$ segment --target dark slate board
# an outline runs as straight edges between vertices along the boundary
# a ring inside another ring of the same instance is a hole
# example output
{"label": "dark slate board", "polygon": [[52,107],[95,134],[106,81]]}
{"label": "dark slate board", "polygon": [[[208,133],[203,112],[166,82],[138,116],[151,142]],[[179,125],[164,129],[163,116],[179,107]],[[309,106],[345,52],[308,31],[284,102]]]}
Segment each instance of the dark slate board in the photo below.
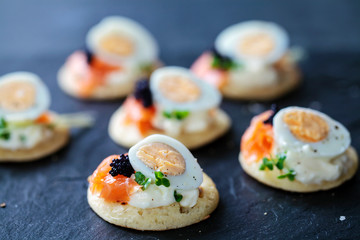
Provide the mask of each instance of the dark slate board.
{"label": "dark slate board", "polygon": [[[300,45],[307,49],[309,56],[301,65],[304,75],[304,84],[296,91],[278,101],[280,106],[296,105],[320,109],[348,127],[352,134],[353,145],[360,151],[360,5],[358,1],[237,1],[225,0],[211,1],[203,0],[169,1],[165,0],[109,1],[82,0],[78,1],[28,1],[0,0],[0,74],[18,70],[33,71],[42,77],[52,92],[52,109],[62,113],[92,110],[98,113],[97,122],[93,129],[73,131],[71,142],[66,148],[47,158],[33,163],[0,165],[0,202],[6,202],[6,208],[0,208],[0,239],[139,239],[143,238],[170,239],[305,239],[354,239],[360,237],[360,179],[358,173],[353,179],[337,189],[309,194],[294,194],[273,189],[256,182],[244,173],[237,160],[240,138],[253,115],[268,108],[270,104],[229,101],[225,100],[222,106],[233,118],[233,127],[226,136],[203,148],[193,152],[204,169],[216,181],[221,197],[219,206],[208,220],[182,229],[163,232],[140,232],[117,227],[107,223],[95,215],[88,206],[86,199],[87,178],[105,156],[115,153],[122,153],[128,151],[114,144],[107,135],[107,124],[110,116],[123,101],[105,102],[83,102],[69,97],[60,91],[56,83],[56,72],[65,59],[73,50],[84,46],[84,37],[88,28],[106,15],[119,14],[131,17],[144,24],[156,37],[160,44],[162,59],[169,65],[189,66],[202,51],[210,46],[219,31],[230,24],[249,19],[260,19],[276,21],[288,29],[293,45]],[[346,221],[339,221],[340,216],[346,216]]]}

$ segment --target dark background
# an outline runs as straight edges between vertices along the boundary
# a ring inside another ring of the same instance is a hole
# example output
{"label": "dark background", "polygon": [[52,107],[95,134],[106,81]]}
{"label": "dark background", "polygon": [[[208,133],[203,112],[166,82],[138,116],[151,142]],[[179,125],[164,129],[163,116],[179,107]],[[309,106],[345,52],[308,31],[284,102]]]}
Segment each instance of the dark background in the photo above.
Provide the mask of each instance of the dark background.
{"label": "dark background", "polygon": [[[71,52],[84,46],[85,34],[89,28],[107,15],[122,15],[132,18],[145,26],[154,34],[160,46],[162,59],[166,64],[189,67],[195,58],[211,46],[218,33],[227,26],[244,20],[257,19],[275,21],[289,31],[292,46],[302,46],[309,56],[300,64],[305,78],[303,85],[296,91],[277,101],[282,106],[296,105],[318,109],[343,123],[351,132],[353,145],[360,151],[360,1],[333,1],[329,0],[287,1],[184,0],[180,1],[160,0],[96,1],[92,0],[74,0],[30,1],[0,0],[0,75],[17,70],[31,71],[40,75],[52,92],[52,109],[62,113],[92,110],[98,112],[96,125],[92,129],[73,131],[71,142],[66,148],[51,156],[37,162],[20,164],[0,164],[0,202],[6,202],[6,208],[0,208],[0,239],[137,239],[141,238],[164,239],[168,238],[177,239],[305,239],[355,239],[360,237],[360,179],[358,173],[352,180],[333,190],[308,194],[295,194],[269,188],[253,180],[242,171],[237,159],[241,135],[248,125],[252,116],[268,108],[270,103],[243,102],[224,100],[222,106],[233,119],[232,129],[227,135],[211,144],[193,152],[206,172],[213,178],[220,192],[220,205],[208,220],[182,229],[159,232],[143,232],[116,227],[100,219],[89,207],[86,200],[87,178],[104,157],[116,153],[123,153],[128,150],[114,144],[108,137],[107,126],[110,116],[120,105],[122,101],[106,102],[83,102],[66,96],[56,84],[56,72]],[[340,221],[339,216],[346,216],[346,221]]]}

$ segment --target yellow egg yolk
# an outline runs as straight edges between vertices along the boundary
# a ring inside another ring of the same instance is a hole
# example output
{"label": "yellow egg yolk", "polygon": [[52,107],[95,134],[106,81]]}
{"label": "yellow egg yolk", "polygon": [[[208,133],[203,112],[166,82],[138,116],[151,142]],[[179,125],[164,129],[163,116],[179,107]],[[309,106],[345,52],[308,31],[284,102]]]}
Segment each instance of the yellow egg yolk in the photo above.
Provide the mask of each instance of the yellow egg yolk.
{"label": "yellow egg yolk", "polygon": [[137,157],[148,167],[156,171],[160,171],[167,175],[174,176],[184,174],[186,166],[185,160],[181,154],[175,149],[167,144],[155,142],[141,146],[136,154]]}
{"label": "yellow egg yolk", "polygon": [[126,57],[132,55],[134,51],[134,44],[132,40],[124,35],[112,33],[104,37],[100,40],[100,44],[101,48],[110,53],[117,54],[117,55]]}
{"label": "yellow egg yolk", "polygon": [[252,33],[254,34],[249,34],[241,39],[241,40],[238,46],[238,51],[242,54],[259,57],[264,56],[268,54],[274,49],[275,45],[274,39],[268,34],[264,33]]}
{"label": "yellow egg yolk", "polygon": [[0,107],[6,110],[15,112],[19,112],[28,109],[34,105],[36,101],[36,90],[35,86],[31,83],[23,81],[17,81],[13,82],[9,82],[0,87]]}
{"label": "yellow egg yolk", "polygon": [[313,113],[302,111],[293,111],[291,112],[285,113],[283,117],[283,121],[287,124],[292,134],[298,139],[305,142],[318,142],[324,139],[328,136],[329,130],[329,125],[324,119],[317,115]]}
{"label": "yellow egg yolk", "polygon": [[194,101],[198,99],[200,97],[201,91],[199,87],[189,79],[185,77],[177,75],[172,75],[174,76],[168,76],[163,79],[162,80],[159,85],[159,89],[162,94],[168,99],[172,101],[181,103]]}

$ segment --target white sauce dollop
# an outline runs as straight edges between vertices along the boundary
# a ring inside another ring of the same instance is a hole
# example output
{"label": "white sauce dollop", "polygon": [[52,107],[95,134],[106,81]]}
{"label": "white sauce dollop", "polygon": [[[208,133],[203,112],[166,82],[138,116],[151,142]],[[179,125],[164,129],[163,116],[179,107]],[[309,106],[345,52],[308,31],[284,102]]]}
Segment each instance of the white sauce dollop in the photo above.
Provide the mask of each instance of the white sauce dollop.
{"label": "white sauce dollop", "polygon": [[30,126],[24,127],[11,129],[10,134],[10,138],[6,140],[4,139],[0,139],[0,147],[3,148],[12,150],[23,149],[30,149],[37,145],[39,142],[43,141],[48,138],[52,135],[52,131],[48,130],[45,128],[41,126],[37,125],[32,125]]}
{"label": "white sauce dollop", "polygon": [[186,118],[182,120],[178,120],[174,118],[169,119],[163,116],[162,111],[157,111],[157,112],[153,121],[154,126],[165,131],[167,135],[175,137],[179,135],[183,132],[188,133],[200,132],[206,130],[213,121],[213,118],[211,118],[208,111],[204,111],[191,112]]}
{"label": "white sauce dollop", "polygon": [[[145,191],[140,190],[131,195],[130,198],[129,204],[132,206],[145,209],[146,208],[152,208],[169,205],[175,202],[174,193],[175,189],[173,187],[157,186],[155,184],[151,184]],[[180,205],[184,207],[192,207],[196,205],[199,195],[199,189],[193,189],[191,190],[177,190],[177,193],[181,194],[184,198],[180,201]]]}

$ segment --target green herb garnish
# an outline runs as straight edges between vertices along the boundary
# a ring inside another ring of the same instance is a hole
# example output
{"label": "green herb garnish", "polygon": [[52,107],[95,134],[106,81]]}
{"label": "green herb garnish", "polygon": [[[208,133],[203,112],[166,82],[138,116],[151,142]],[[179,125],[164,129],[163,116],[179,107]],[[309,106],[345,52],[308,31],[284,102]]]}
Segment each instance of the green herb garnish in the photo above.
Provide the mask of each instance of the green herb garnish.
{"label": "green herb garnish", "polygon": [[282,170],[284,167],[284,162],[286,158],[286,153],[283,154],[277,154],[275,158],[274,158],[270,156],[270,158],[264,157],[263,159],[263,163],[261,164],[259,169],[261,170],[265,170],[267,168],[272,171],[275,165],[279,170]]}
{"label": "green herb garnish", "polygon": [[270,159],[266,157],[263,158],[263,163],[261,165],[259,169],[261,170],[265,170],[267,167],[269,170],[273,170],[274,160],[272,159]]}
{"label": "green herb garnish", "polygon": [[0,120],[0,129],[3,129],[7,127],[7,123],[3,117],[1,117]]}
{"label": "green herb garnish", "polygon": [[172,113],[167,111],[164,111],[163,114],[164,117],[168,118],[172,118]]}
{"label": "green herb garnish", "polygon": [[135,181],[140,185],[142,185],[142,189],[143,191],[147,189],[151,182],[151,179],[150,178],[146,178],[145,175],[144,175],[140,172],[136,172],[135,175]]}
{"label": "green herb garnish", "polygon": [[10,131],[6,129],[8,125],[8,124],[2,116],[0,119],[0,139],[7,140],[10,138]]}
{"label": "green herb garnish", "polygon": [[189,115],[189,111],[175,111],[175,115],[176,119],[181,120],[185,118]]}
{"label": "green herb garnish", "polygon": [[176,189],[174,192],[174,197],[176,201],[176,202],[180,202],[183,198],[183,196],[181,194],[177,193]]}
{"label": "green herb garnish", "polygon": [[278,160],[276,164],[276,167],[280,170],[282,170],[284,167],[284,162],[286,158],[286,155],[284,154],[278,154],[277,156],[277,160]]}
{"label": "green herb garnish", "polygon": [[170,181],[166,178],[165,178],[163,173],[159,171],[154,172],[155,174],[155,184],[158,186],[164,185],[165,187],[169,187],[170,185]]}
{"label": "green herb garnish", "polygon": [[233,69],[240,66],[241,65],[237,64],[229,58],[227,57],[220,57],[216,55],[214,55],[212,63],[212,67],[215,68],[227,71],[228,70]]}
{"label": "green herb garnish", "polygon": [[[259,170],[263,170],[261,171],[268,169],[271,171],[274,169],[274,166],[281,171],[284,169],[284,163],[286,159],[286,151],[285,153],[277,154],[275,158],[271,157],[269,158],[265,157],[261,160],[263,161],[261,165],[260,166]],[[288,169],[288,173],[278,176],[279,180],[280,179],[288,178],[290,181],[294,181],[295,179],[296,172],[294,170],[290,169]]]}
{"label": "green herb garnish", "polygon": [[175,111],[169,112],[171,111],[163,111],[163,116],[170,119],[172,118],[176,118],[178,120],[182,120],[186,118],[190,113],[189,111]]}
{"label": "green herb garnish", "polygon": [[10,136],[10,132],[6,130],[2,130],[4,131],[0,131],[0,139],[9,140]]}
{"label": "green herb garnish", "polygon": [[288,172],[285,174],[278,176],[278,179],[282,179],[287,178],[291,181],[294,181],[295,179],[296,172],[292,169],[290,169],[289,172]]}

